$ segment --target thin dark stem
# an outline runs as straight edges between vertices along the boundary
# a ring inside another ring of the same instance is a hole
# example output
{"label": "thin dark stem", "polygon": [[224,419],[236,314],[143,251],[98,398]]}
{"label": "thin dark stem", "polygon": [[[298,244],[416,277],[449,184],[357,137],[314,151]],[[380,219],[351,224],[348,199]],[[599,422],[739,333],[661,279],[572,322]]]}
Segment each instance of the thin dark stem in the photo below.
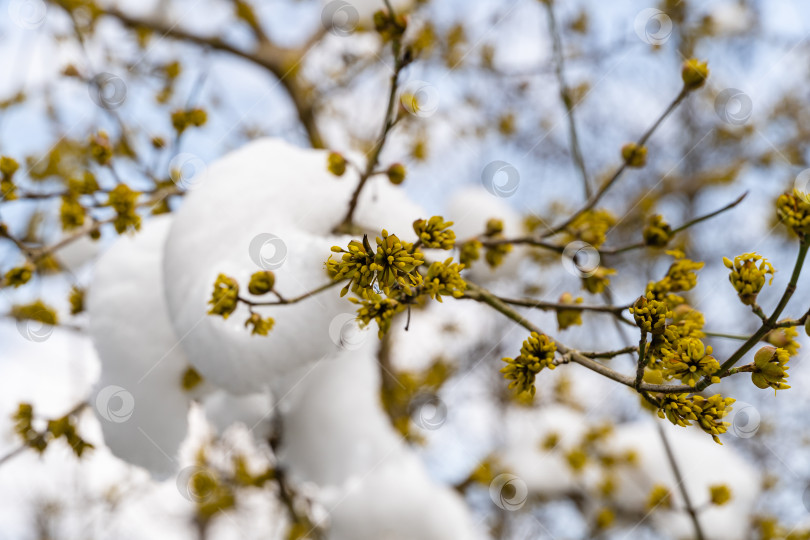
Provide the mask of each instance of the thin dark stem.
{"label": "thin dark stem", "polygon": [[406,64],[395,53],[396,65],[390,79],[388,102],[380,134],[375,145],[370,153],[366,167],[359,179],[358,184],[349,202],[347,212],[341,223],[336,226],[333,232],[338,233],[353,233],[353,216],[359,201],[359,197],[368,180],[372,177],[379,160],[380,155],[384,147],[389,133],[396,122],[395,115],[395,106],[397,98],[398,79],[401,71]]}
{"label": "thin dark stem", "polygon": [[634,387],[638,391],[643,380],[644,373],[647,363],[648,348],[647,347],[647,333],[642,330],[638,348],[638,360],[636,376]]}
{"label": "thin dark stem", "polygon": [[685,509],[693,524],[697,540],[704,540],[705,537],[700,524],[697,513],[686,488],[685,481],[682,474],[664,428],[660,422],[655,422],[668,459],[676,480],[677,486],[684,500]]}
{"label": "thin dark stem", "polygon": [[[542,330],[524,318],[520,314],[489,291],[468,281],[466,290],[463,297],[488,304],[501,313],[530,331],[543,334]],[[570,360],[606,377],[631,388],[635,388],[635,378],[618,372],[605,365],[585,356],[578,351],[569,347],[548,335],[548,337],[554,342],[558,352],[562,355],[567,356]],[[652,393],[685,393],[694,392],[693,388],[687,385],[663,385],[642,383],[639,390]]]}
{"label": "thin dark stem", "polygon": [[[568,218],[542,235],[543,238],[553,236],[564,230],[583,214],[595,207],[605,193],[615,184],[627,167],[627,163],[623,162],[609,179],[605,181],[595,194],[589,198],[585,205],[575,212]],[[675,109],[686,97],[689,93],[687,89],[682,89],[678,95],[658,118],[636,142],[636,145],[640,147],[644,145],[650,137],[661,124]]]}
{"label": "thin dark stem", "polygon": [[[776,327],[777,320],[786,306],[796,289],[798,280],[810,245],[807,241],[803,241],[800,245],[795,265],[789,282],[777,306],[769,318],[761,325],[759,329],[742,344],[721,366],[720,370],[713,375],[722,377],[752,348],[771,330]],[[700,391],[711,385],[711,377],[706,377],[696,385],[696,391]]]}
{"label": "thin dark stem", "polygon": [[566,118],[568,125],[571,152],[574,163],[580,174],[586,200],[592,196],[586,167],[579,140],[574,113],[574,104],[571,97],[570,91],[565,79],[565,62],[561,35],[557,23],[554,13],[552,2],[545,2],[548,19],[549,29],[552,37],[554,58],[554,68],[559,87],[560,96],[566,111]]}
{"label": "thin dark stem", "polygon": [[[695,225],[712,218],[735,207],[743,201],[749,192],[745,192],[739,197],[730,203],[719,209],[705,215],[700,216],[685,223],[671,231],[671,238]],[[600,254],[607,255],[618,254],[633,250],[642,248],[647,245],[643,242],[639,242],[618,248],[603,248],[599,249]]]}
{"label": "thin dark stem", "polygon": [[255,301],[239,296],[238,300],[250,306],[258,306],[281,305],[293,304],[299,302],[316,295],[341,283],[341,281],[331,281],[312,290],[295,297],[287,298],[274,291],[274,293],[278,299],[277,301]]}
{"label": "thin dark stem", "polygon": [[553,310],[587,311],[614,314],[620,314],[631,306],[595,305],[571,304],[541,301],[532,299],[514,299],[499,297],[499,299],[505,303],[525,307],[534,308],[546,311]]}

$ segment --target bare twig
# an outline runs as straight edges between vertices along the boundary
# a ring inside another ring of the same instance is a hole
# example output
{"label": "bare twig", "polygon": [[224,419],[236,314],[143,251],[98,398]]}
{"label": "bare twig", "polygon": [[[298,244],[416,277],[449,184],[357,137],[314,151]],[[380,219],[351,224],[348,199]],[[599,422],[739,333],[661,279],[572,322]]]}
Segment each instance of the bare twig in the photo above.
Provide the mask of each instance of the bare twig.
{"label": "bare twig", "polygon": [[571,152],[574,163],[579,171],[586,199],[591,198],[591,193],[586,166],[579,141],[574,113],[574,105],[570,91],[565,79],[565,58],[563,52],[562,38],[555,17],[552,2],[544,2],[546,8],[550,33],[552,37],[554,58],[554,68],[559,87],[560,96],[566,111],[566,118],[568,125]]}

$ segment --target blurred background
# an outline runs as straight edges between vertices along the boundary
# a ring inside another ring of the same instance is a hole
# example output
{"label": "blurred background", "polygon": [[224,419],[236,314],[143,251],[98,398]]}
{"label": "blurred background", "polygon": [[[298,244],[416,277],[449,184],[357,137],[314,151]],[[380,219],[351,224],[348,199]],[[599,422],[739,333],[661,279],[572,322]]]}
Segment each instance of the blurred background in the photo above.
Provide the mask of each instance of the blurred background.
{"label": "blurred background", "polygon": [[[374,29],[373,14],[384,2],[297,0],[0,0],[0,154],[19,161],[14,201],[4,187],[0,221],[9,233],[0,239],[3,273],[25,261],[24,248],[49,249],[26,286],[0,290],[0,540],[98,538],[297,538],[272,488],[249,493],[200,527],[199,500],[179,495],[177,478],[157,480],[141,467],[125,463],[106,448],[97,416],[86,410],[78,419],[79,433],[95,447],[79,458],[59,440],[41,453],[20,446],[13,417],[28,402],[41,420],[59,418],[90,397],[101,371],[84,312],[72,314],[71,291],[93,285],[93,262],[118,236],[108,224],[91,240],[88,229],[65,230],[62,191],[80,171],[93,170],[100,186],[123,183],[140,192],[175,191],[142,214],[172,211],[216,159],[261,136],[357,156],[373,147],[383,121],[393,60],[390,43]],[[761,321],[740,304],[721,259],[756,250],[778,270],[759,298],[766,312],[774,308],[789,279],[799,242],[776,220],[775,199],[788,189],[808,190],[810,5],[796,0],[623,1],[423,0],[394,2],[394,10],[409,17],[404,40],[415,58],[399,75],[399,90],[415,97],[419,107],[404,110],[380,156],[380,164],[403,163],[408,172],[403,189],[428,215],[468,216],[460,237],[478,234],[490,216],[504,219],[509,237],[521,236],[539,223],[559,223],[585,202],[582,173],[597,187],[621,164],[621,147],[644,133],[679,94],[684,59],[707,60],[711,77],[663,122],[648,141],[647,167],[629,170],[599,204],[613,215],[604,248],[619,248],[638,242],[649,214],[659,213],[674,227],[724,207],[747,193],[740,204],[678,235],[670,246],[705,264],[687,301],[706,316],[706,340],[722,362],[740,345],[736,336],[753,334]],[[389,339],[413,348],[389,361],[405,397],[383,386],[383,407],[435,482],[446,485],[465,500],[477,532],[484,538],[694,538],[654,423],[658,419],[640,406],[638,395],[573,364],[542,375],[532,404],[515,401],[499,373],[501,356],[517,356],[525,331],[476,304],[448,300],[419,314],[409,332],[396,322]],[[760,390],[744,374],[723,380],[717,391],[738,400],[721,448],[698,430],[666,426],[696,506],[703,506],[708,538],[810,538],[810,462],[807,458],[810,375],[808,338],[799,330],[790,364],[790,391]],[[520,246],[498,272],[482,272],[477,280],[504,295],[556,301],[565,291],[600,304],[554,252]],[[524,310],[526,318],[578,350],[614,350],[636,342],[637,334],[604,314],[584,313],[582,325],[560,330],[554,311]],[[628,305],[666,272],[672,258],[653,248],[609,254],[601,265],[618,270],[608,289],[614,305]],[[211,411],[193,399],[183,453],[188,463],[211,434]],[[108,135],[115,167],[96,167],[88,142],[102,131]],[[44,325],[16,311],[40,298],[59,315],[57,325]],[[810,282],[803,276],[784,316],[798,318],[810,307]],[[648,504],[657,484],[670,485],[675,502],[668,507]],[[730,485],[732,502],[710,509],[709,487]],[[516,476],[505,502],[491,491],[500,473]],[[411,414],[426,390],[433,424]],[[177,111],[201,111],[206,119],[178,128]],[[317,518],[317,485],[297,486]],[[609,361],[614,369],[633,374],[634,359],[625,355]],[[243,441],[245,455],[261,461],[263,441]],[[89,215],[104,221],[111,210],[98,203]],[[506,178],[495,181],[485,171],[495,161]],[[237,428],[217,435],[224,440],[246,438]],[[582,159],[572,149],[572,123]],[[630,494],[609,482],[635,486]],[[402,530],[391,538],[414,538]]]}

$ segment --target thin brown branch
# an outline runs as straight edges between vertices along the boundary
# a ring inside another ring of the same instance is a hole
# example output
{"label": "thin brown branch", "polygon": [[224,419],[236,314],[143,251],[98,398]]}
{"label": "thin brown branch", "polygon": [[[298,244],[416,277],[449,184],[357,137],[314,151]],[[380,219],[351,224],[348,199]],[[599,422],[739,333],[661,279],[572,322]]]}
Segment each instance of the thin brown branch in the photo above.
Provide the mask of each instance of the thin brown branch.
{"label": "thin brown branch", "polygon": [[[717,210],[691,220],[672,230],[671,237],[672,237],[704,221],[708,220],[733,208],[740,204],[748,194],[747,191],[730,203]],[[633,250],[642,248],[647,245],[643,242],[639,242],[618,248],[603,248],[599,249],[599,253],[603,255],[609,255],[622,253]]]}
{"label": "thin brown branch", "polygon": [[268,40],[260,41],[258,46],[253,50],[244,50],[228,43],[218,36],[202,36],[156,19],[139,18],[128,14],[116,8],[112,7],[105,9],[102,15],[116,19],[125,26],[134,29],[146,29],[161,36],[198,45],[241,58],[267,70],[276,77],[289,96],[296,110],[299,120],[306,131],[313,148],[325,148],[326,144],[316,123],[315,112],[312,107],[311,88],[298,77],[296,73],[299,65],[309,48],[317,44],[325,32],[319,32],[302,49],[289,49],[280,47]]}
{"label": "thin brown branch", "polygon": [[558,82],[560,97],[566,110],[566,119],[568,124],[569,140],[573,161],[580,174],[586,200],[592,196],[586,167],[579,140],[574,113],[574,105],[565,77],[565,58],[563,52],[562,40],[555,16],[552,2],[544,2],[546,9],[550,33],[552,37],[554,61],[554,70]]}
{"label": "thin brown branch", "polygon": [[388,100],[381,130],[376,142],[369,156],[365,169],[361,174],[357,186],[350,199],[346,215],[341,222],[334,228],[333,233],[351,234],[355,233],[353,221],[353,217],[359,201],[359,197],[368,180],[372,177],[389,134],[396,122],[396,106],[399,75],[408,62],[399,57],[398,46],[395,41],[393,45],[395,56],[395,67],[390,79]]}
{"label": "thin brown branch", "polygon": [[341,281],[332,281],[312,290],[292,298],[286,298],[277,293],[276,294],[278,301],[264,301],[260,302],[251,300],[241,296],[237,297],[239,301],[253,307],[259,306],[280,305],[285,305],[294,304],[316,295],[341,283]]}
{"label": "thin brown branch", "polygon": [[[542,235],[543,238],[551,237],[564,230],[583,214],[595,207],[602,197],[617,181],[628,166],[627,162],[624,160],[611,177],[602,184],[595,194],[589,198],[585,205],[575,212],[568,218],[558,225],[554,226]],[[636,145],[640,147],[644,145],[651,136],[662,123],[690,93],[685,87],[657,119],[642,135],[636,142]]]}
{"label": "thin brown branch", "polygon": [[664,426],[659,422],[655,422],[668,460],[676,480],[677,486],[684,500],[685,509],[691,520],[695,531],[696,540],[704,540],[705,537],[700,524],[697,513],[689,495],[685,482],[676,458],[670,444]]}
{"label": "thin brown branch", "polygon": [[[771,330],[776,327],[777,321],[796,289],[799,277],[801,273],[810,245],[810,240],[804,239],[800,244],[799,250],[792,274],[789,282],[777,306],[769,318],[763,322],[759,329],[744,342],[721,366],[720,370],[713,375],[722,377],[752,348]],[[696,389],[699,391],[704,389],[711,384],[711,377],[706,377],[698,383]]]}
{"label": "thin brown branch", "polygon": [[[583,355],[578,350],[571,348],[549,336],[560,354],[566,356],[572,361],[597,373],[631,388],[635,388],[635,379],[614,370],[609,367]],[[517,312],[489,291],[474,284],[468,282],[466,291],[462,298],[467,298],[487,304],[525,328],[531,332],[544,333],[541,329],[525,319]],[[688,385],[664,385],[643,383],[639,387],[639,391],[654,393],[690,393],[696,390]]]}

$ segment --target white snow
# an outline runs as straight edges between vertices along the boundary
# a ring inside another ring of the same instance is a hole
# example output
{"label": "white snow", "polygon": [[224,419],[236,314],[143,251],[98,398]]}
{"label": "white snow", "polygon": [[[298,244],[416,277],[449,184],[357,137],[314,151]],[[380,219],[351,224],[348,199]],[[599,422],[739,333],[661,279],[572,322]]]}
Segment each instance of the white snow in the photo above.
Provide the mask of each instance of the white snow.
{"label": "white snow", "polygon": [[[520,215],[501,198],[490,193],[482,187],[468,187],[454,192],[450,198],[446,210],[445,219],[454,222],[453,228],[459,243],[481,234],[485,231],[487,221],[492,218],[502,219],[504,226],[504,235],[510,239],[522,235],[523,227]],[[505,258],[502,264],[496,269],[490,268],[483,259],[483,249],[480,258],[466,273],[474,282],[483,282],[516,277],[523,248],[517,245]]]}
{"label": "white snow", "polygon": [[172,329],[165,303],[161,273],[162,246],[171,221],[167,216],[145,221],[140,233],[134,236],[121,236],[96,263],[93,281],[88,291],[87,306],[90,320],[89,332],[102,363],[101,377],[91,398],[91,403],[102,427],[105,443],[116,456],[130,463],[144,467],[157,477],[164,477],[176,470],[176,453],[187,432],[187,414],[190,397],[181,387],[182,376],[189,364]]}
{"label": "white snow", "polygon": [[399,459],[388,461],[364,476],[351,480],[327,507],[330,511],[330,526],[327,536],[328,540],[410,540],[414,539],[435,540],[475,539],[482,537],[472,521],[468,510],[459,496],[448,488],[437,485],[429,479],[417,458],[412,455],[401,455]]}
{"label": "white snow", "polygon": [[[663,423],[670,444],[675,455],[691,500],[695,507],[701,508],[709,504],[709,486],[723,484],[731,489],[732,499],[723,506],[711,506],[700,512],[699,519],[706,537],[719,540],[740,540],[748,537],[750,516],[754,510],[754,504],[760,494],[761,478],[759,473],[728,444],[718,445],[707,435],[696,428],[687,429]],[[639,466],[635,468],[623,468],[617,484],[616,502],[625,508],[637,511],[644,509],[651,489],[656,484],[664,484],[670,489],[675,507],[684,508],[683,500],[653,419],[619,426],[609,440],[610,447],[618,449],[634,449],[639,457]],[[667,531],[674,538],[684,538],[693,535],[692,523],[684,512],[656,509],[651,515],[657,529]]]}
{"label": "white snow", "polygon": [[[244,327],[248,309],[242,304],[227,320],[206,314],[215,277],[221,272],[236,278],[245,290],[250,275],[264,265],[275,272],[277,288],[288,299],[329,282],[324,267],[332,245],[346,245],[351,238],[331,235],[330,230],[341,221],[356,183],[356,175],[349,171],[340,179],[326,171],[327,152],[297,148],[277,139],[260,139],[211,164],[200,184],[187,197],[177,214],[166,244],[164,267],[169,307],[177,333],[194,366],[215,384],[237,394],[273,389],[285,375],[337,350],[328,330],[334,317],[351,310],[351,304],[339,297],[337,287],[295,304],[260,308],[262,315],[275,317],[276,325],[267,337],[252,336]],[[373,178],[361,196],[354,221],[376,236],[383,227],[405,239],[413,240],[412,222],[425,214],[405,197],[404,192],[380,178]],[[260,253],[255,244],[262,243],[260,235],[273,235],[281,240],[273,252],[268,241]]]}

